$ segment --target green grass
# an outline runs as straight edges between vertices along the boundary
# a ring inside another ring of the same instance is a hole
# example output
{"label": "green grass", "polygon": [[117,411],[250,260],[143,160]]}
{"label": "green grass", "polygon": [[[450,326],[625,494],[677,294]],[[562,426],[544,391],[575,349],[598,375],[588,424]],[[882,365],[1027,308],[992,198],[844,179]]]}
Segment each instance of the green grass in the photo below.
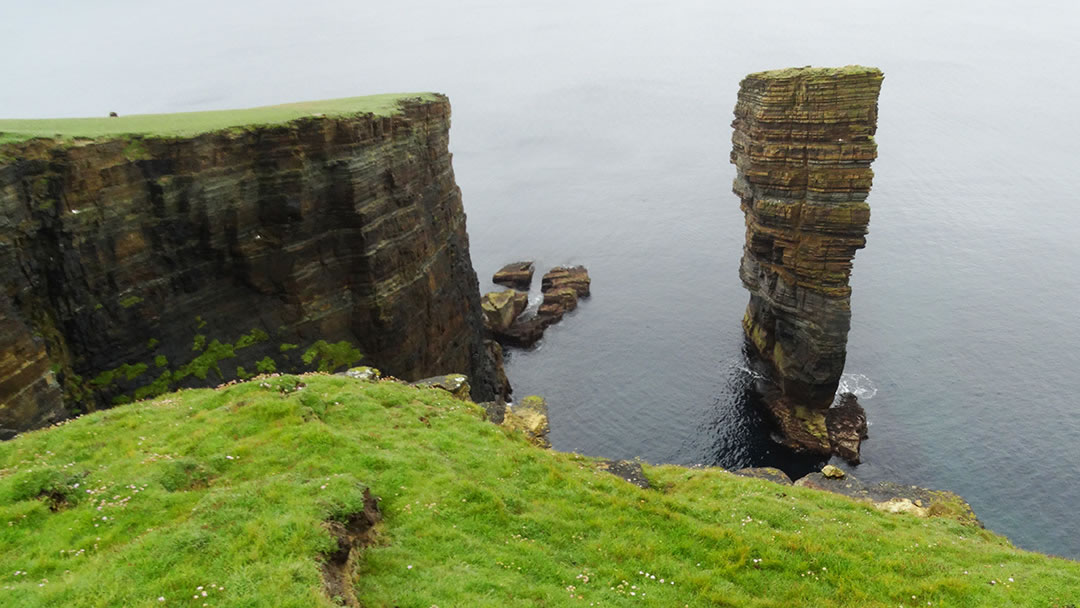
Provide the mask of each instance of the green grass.
{"label": "green grass", "polygon": [[0,447],[0,606],[332,606],[321,590],[320,558],[333,544],[322,523],[360,510],[365,487],[382,500],[376,545],[364,549],[356,563],[356,593],[367,607],[493,606],[1064,606],[1080,602],[1080,563],[1017,550],[999,536],[949,520],[884,514],[839,496],[737,477],[719,470],[692,470],[671,466],[644,468],[657,490],[642,490],[599,470],[592,459],[534,448],[523,437],[482,421],[480,407],[453,399],[445,392],[324,375],[253,380],[217,390],[191,390],[88,415],[56,428],[27,434]]}
{"label": "green grass", "polygon": [[[344,116],[368,113],[383,116],[398,113],[400,101],[412,99],[432,100],[437,97],[431,93],[399,93],[284,104],[246,109],[160,114],[125,115],[113,117],[40,119],[0,119],[0,144],[16,142],[36,138],[72,139],[79,138],[99,139],[127,136],[186,137],[230,128],[279,124],[319,114],[326,116]],[[142,152],[138,146],[131,146],[130,154],[136,156]]]}
{"label": "green grass", "polygon": [[849,65],[841,67],[829,68],[813,67],[787,68],[764,71],[750,74],[745,78],[752,79],[785,79],[799,76],[807,78],[815,78],[860,75],[873,75],[880,76],[881,72],[879,68],[856,65]]}

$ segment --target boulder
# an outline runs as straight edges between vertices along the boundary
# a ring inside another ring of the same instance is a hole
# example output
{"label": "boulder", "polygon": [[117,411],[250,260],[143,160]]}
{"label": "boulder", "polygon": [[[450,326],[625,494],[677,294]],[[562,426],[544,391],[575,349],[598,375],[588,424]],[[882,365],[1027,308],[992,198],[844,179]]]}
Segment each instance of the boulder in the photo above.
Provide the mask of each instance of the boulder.
{"label": "boulder", "polygon": [[499,400],[484,402],[477,404],[485,410],[485,420],[497,425],[501,425],[504,421],[507,406],[505,401]]}
{"label": "boulder", "polygon": [[881,510],[894,513],[908,513],[919,516],[944,517],[955,519],[965,524],[982,527],[969,504],[960,496],[952,492],[886,482],[869,485],[865,484],[849,473],[841,478],[830,478],[819,472],[810,474],[796,481],[793,485],[840,494],[861,501],[869,503]]}
{"label": "boulder", "polygon": [[733,474],[741,476],[762,479],[774,482],[783,485],[793,485],[792,481],[788,475],[779,469],[772,467],[751,467],[733,471]]}
{"label": "boulder", "polygon": [[506,428],[523,432],[531,442],[540,447],[547,448],[551,447],[547,437],[549,430],[548,409],[545,400],[538,396],[527,396],[517,404],[507,406],[502,424]]}
{"label": "boulder", "polygon": [[603,460],[598,463],[598,468],[624,480],[643,489],[651,489],[651,484],[645,476],[641,464],[637,462],[625,460],[613,461],[615,460]]}
{"label": "boulder", "polygon": [[832,452],[852,464],[858,464],[860,460],[860,453],[861,441],[868,437],[868,429],[865,411],[852,393],[846,393],[840,396],[838,404],[826,410],[825,421],[829,436]]}
{"label": "boulder", "polygon": [[834,479],[843,479],[846,475],[845,471],[831,464],[826,464],[821,470],[822,475],[827,478]]}
{"label": "boulder", "polygon": [[542,338],[545,329],[557,319],[548,315],[538,315],[527,319],[519,319],[509,329],[499,332],[493,332],[496,338],[503,344],[523,348],[529,348]]}
{"label": "boulder", "polygon": [[528,306],[528,294],[513,289],[504,291],[486,293],[481,300],[481,307],[484,317],[485,326],[491,331],[495,332],[507,330],[517,318]]}
{"label": "boulder", "polygon": [[538,311],[537,315],[551,317],[559,321],[565,313],[575,309],[578,303],[578,294],[574,288],[570,287],[554,287],[543,292],[544,299]]}
{"label": "boulder", "polygon": [[364,381],[376,381],[380,379],[381,375],[381,371],[373,367],[364,366],[350,368],[346,371],[339,374],[348,377]]}
{"label": "boulder", "polygon": [[439,376],[418,380],[408,384],[420,388],[435,388],[445,390],[458,399],[467,400],[470,398],[470,388],[468,377],[462,374],[448,374],[450,375]]}
{"label": "boulder", "polygon": [[503,267],[494,274],[492,279],[494,283],[528,291],[531,285],[532,279],[534,272],[534,266],[532,261],[523,261],[508,264]]}
{"label": "boulder", "polygon": [[590,287],[591,281],[585,266],[575,266],[571,267],[557,267],[552,269],[542,277],[542,291],[546,292],[550,290],[562,287],[568,287],[573,288],[579,297],[586,297],[590,295]]}

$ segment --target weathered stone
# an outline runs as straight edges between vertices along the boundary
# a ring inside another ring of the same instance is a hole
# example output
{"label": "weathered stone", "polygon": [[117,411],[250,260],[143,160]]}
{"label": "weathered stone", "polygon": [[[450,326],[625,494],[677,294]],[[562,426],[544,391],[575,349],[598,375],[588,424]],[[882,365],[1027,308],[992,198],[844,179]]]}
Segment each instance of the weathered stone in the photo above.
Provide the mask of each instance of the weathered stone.
{"label": "weathered stone", "polygon": [[500,332],[494,332],[495,337],[503,344],[521,348],[529,348],[542,338],[545,329],[558,319],[548,315],[537,315],[526,319],[519,319],[507,330]]}
{"label": "weathered stone", "polygon": [[484,295],[481,300],[481,308],[484,314],[485,325],[490,331],[499,332],[507,330],[517,318],[528,306],[528,297],[526,293],[514,290],[507,290],[499,292],[490,292]]}
{"label": "weathered stone", "polygon": [[503,347],[496,340],[485,339],[484,344],[494,365],[496,374],[496,380],[495,384],[496,392],[496,399],[508,400],[512,392],[512,388],[505,371]]}
{"label": "weathered stone", "polygon": [[746,243],[739,276],[752,295],[742,324],[758,355],[772,367],[784,396],[800,406],[823,410],[831,404],[844,366],[850,318],[850,288],[848,283],[855,251],[864,245],[871,210],[866,202],[872,180],[871,163],[876,156],[877,100],[883,76],[878,69],[853,66],[836,69],[791,69],[751,74],[742,81],[735,111],[732,160],[738,170],[733,189],[740,198],[747,224]]}
{"label": "weathered stone", "polygon": [[266,371],[338,370],[351,365],[358,355],[387,373],[409,380],[459,370],[469,373],[476,400],[493,399],[497,372],[484,345],[478,282],[471,263],[460,191],[455,183],[448,146],[450,105],[444,96],[425,101],[403,99],[398,114],[306,118],[283,124],[214,132],[188,137],[117,139],[73,143],[38,140],[0,145],[0,310],[0,428],[22,430],[42,426],[72,413],[73,406],[91,409],[184,387],[214,385],[236,377]]}
{"label": "weathered stone", "polygon": [[778,427],[783,444],[797,451],[827,456],[835,454],[854,464],[859,464],[861,441],[867,437],[867,424],[864,410],[852,394],[843,395],[836,406],[824,410],[801,405],[786,397],[780,396],[779,391],[767,391],[762,398],[763,407]]}
{"label": "weathered stone", "polygon": [[412,386],[419,388],[433,388],[445,390],[458,399],[465,400],[469,400],[471,390],[468,377],[462,374],[451,374],[447,375],[427,378],[409,383]]}
{"label": "weathered stone", "polygon": [[860,461],[860,453],[861,441],[868,437],[868,429],[865,412],[853,394],[846,393],[841,396],[838,404],[826,410],[826,426],[828,430],[832,452],[851,463],[857,465]]}
{"label": "weathered stone", "polygon": [[854,499],[871,503],[877,508],[891,512],[905,512],[919,516],[948,517],[969,525],[982,526],[969,504],[956,494],[951,492],[897,484],[892,482],[881,482],[868,486],[849,473],[842,478],[830,478],[819,472],[810,474],[796,481],[794,485],[840,494]]}
{"label": "weathered stone", "polygon": [[561,320],[565,313],[575,309],[578,303],[578,295],[574,288],[570,287],[553,287],[543,292],[544,299],[538,310],[538,315],[551,317],[555,320]]}
{"label": "weathered stone", "polygon": [[624,480],[643,489],[651,489],[651,484],[645,476],[641,464],[637,462],[625,460],[613,461],[615,460],[603,460],[598,463],[598,468]]}
{"label": "weathered stone", "polygon": [[774,482],[783,485],[792,485],[793,483],[789,476],[779,469],[772,467],[751,467],[733,471],[733,474],[741,476],[762,479]]}
{"label": "weathered stone", "polygon": [[548,410],[545,400],[538,396],[527,396],[516,404],[507,406],[502,424],[505,427],[523,432],[529,439],[533,443],[540,447],[549,448],[551,444],[546,437],[549,431]]}
{"label": "weathered stone", "polygon": [[353,367],[340,375],[364,381],[377,381],[381,376],[381,372],[375,368],[367,366]]}
{"label": "weathered stone", "polygon": [[490,422],[497,425],[501,425],[505,418],[506,409],[507,405],[505,401],[501,400],[483,402],[478,404],[485,410],[485,419]]}
{"label": "weathered stone", "polygon": [[915,504],[909,498],[892,498],[886,501],[872,503],[876,509],[891,513],[904,513],[924,518],[929,516],[929,510]]}
{"label": "weathered stone", "polygon": [[572,267],[557,267],[552,269],[542,277],[542,291],[546,292],[550,290],[565,287],[573,288],[578,297],[586,297],[590,295],[590,288],[591,280],[585,267],[580,266]]}
{"label": "weathered stone", "polygon": [[534,272],[534,266],[532,261],[525,261],[508,264],[495,273],[492,279],[494,283],[508,286],[526,291],[530,288]]}
{"label": "weathered stone", "polygon": [[831,464],[827,464],[821,469],[821,473],[824,477],[832,479],[840,479],[845,477],[846,473],[841,469]]}

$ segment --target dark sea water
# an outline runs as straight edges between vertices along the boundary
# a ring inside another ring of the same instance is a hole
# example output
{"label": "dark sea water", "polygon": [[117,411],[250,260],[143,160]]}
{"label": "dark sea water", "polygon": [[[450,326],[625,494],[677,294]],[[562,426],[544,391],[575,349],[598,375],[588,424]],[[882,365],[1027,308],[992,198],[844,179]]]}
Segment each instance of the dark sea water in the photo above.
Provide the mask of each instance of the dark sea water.
{"label": "dark sea water", "polygon": [[856,256],[847,381],[858,387],[872,426],[857,476],[954,490],[968,499],[986,525],[1023,547],[1080,559],[1080,77],[1080,13],[1072,3],[952,2],[694,2],[621,0],[599,2],[421,1],[369,2],[312,0],[305,2],[5,2],[5,34],[0,39],[0,116],[11,117],[96,115],[226,108],[393,91],[435,90],[449,94],[454,108],[452,151],[469,218],[473,260],[485,290],[492,272],[505,262],[534,258],[541,271],[558,264],[586,264],[593,278],[593,297],[549,332],[537,350],[512,352],[507,368],[517,395],[540,393],[550,402],[553,444],[560,450],[662,463],[744,466],[778,463],[793,471],[819,464],[795,459],[775,446],[747,391],[740,321],[748,297],[737,276],[745,229],[737,198],[731,192],[730,125],[739,79],[751,71],[791,66],[865,64],[884,70],[868,247]]}

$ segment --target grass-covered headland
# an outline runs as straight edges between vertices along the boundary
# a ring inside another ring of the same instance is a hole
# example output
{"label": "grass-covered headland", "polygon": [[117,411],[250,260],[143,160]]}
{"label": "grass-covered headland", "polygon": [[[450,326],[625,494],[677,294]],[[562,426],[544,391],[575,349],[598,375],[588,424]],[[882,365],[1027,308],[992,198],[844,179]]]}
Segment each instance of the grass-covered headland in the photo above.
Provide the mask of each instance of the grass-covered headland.
{"label": "grass-covered headland", "polygon": [[398,93],[293,103],[243,109],[157,114],[121,115],[117,117],[34,119],[0,119],[0,144],[22,141],[35,138],[72,139],[92,139],[131,136],[160,137],[187,137],[237,127],[247,128],[285,123],[297,119],[318,116],[334,117],[367,114],[386,116],[397,112],[403,100],[433,100],[436,96],[431,93]]}
{"label": "grass-covered headland", "polygon": [[494,606],[1066,606],[1080,603],[1080,563],[1017,550],[997,535],[948,519],[886,514],[840,496],[735,476],[720,470],[692,470],[671,466],[644,468],[655,489],[643,490],[600,470],[593,459],[535,448],[524,437],[482,420],[482,409],[439,390],[326,375],[263,377],[215,390],[188,390],[88,415],[56,428],[29,433],[0,447],[0,605],[25,607],[130,606],[327,606],[353,601],[350,593],[327,594],[323,567],[338,552],[340,531],[364,509],[365,489],[377,498],[382,518],[350,564],[356,601],[367,607]]}

